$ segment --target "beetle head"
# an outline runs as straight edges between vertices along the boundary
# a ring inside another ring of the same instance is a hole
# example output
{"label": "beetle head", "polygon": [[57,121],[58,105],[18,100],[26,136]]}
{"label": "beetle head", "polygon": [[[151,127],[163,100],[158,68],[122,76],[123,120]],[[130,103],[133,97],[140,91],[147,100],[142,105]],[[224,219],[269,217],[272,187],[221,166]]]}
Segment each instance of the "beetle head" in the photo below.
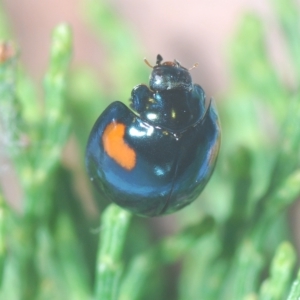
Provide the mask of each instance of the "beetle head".
{"label": "beetle head", "polygon": [[[174,89],[182,89],[191,90],[193,86],[192,79],[189,70],[180,65],[180,64],[176,59],[172,62],[168,61],[162,63],[163,57],[158,54],[156,64],[153,68],[150,78],[149,85],[151,90],[156,91],[162,91]],[[147,60],[144,61],[151,67]]]}

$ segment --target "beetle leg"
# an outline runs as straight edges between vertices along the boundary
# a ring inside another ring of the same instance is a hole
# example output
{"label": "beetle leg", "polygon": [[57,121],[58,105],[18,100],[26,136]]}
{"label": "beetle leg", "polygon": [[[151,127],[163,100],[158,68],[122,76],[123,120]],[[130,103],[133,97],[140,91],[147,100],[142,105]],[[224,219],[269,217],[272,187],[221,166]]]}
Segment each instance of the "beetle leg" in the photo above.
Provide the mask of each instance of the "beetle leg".
{"label": "beetle leg", "polygon": [[151,98],[151,92],[147,86],[145,85],[137,85],[132,91],[130,101],[130,107],[136,112],[140,114],[146,110],[147,105],[149,102]]}

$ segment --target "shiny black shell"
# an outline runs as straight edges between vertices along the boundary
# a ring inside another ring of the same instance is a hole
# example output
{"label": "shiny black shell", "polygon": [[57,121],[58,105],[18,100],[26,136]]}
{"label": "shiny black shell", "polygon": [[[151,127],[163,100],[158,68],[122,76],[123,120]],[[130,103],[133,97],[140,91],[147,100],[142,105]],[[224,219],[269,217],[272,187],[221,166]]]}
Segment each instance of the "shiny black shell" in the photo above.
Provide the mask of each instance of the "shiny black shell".
{"label": "shiny black shell", "polygon": [[91,180],[105,198],[136,214],[144,216],[155,216],[172,213],[184,207],[196,199],[207,183],[214,169],[219,150],[221,133],[218,115],[215,107],[211,101],[205,103],[205,93],[199,85],[193,84],[189,70],[183,67],[176,61],[162,63],[162,57],[158,55],[156,64],[150,76],[149,88],[145,85],[138,85],[132,91],[130,102],[131,110],[121,102],[117,101],[109,105],[97,120],[90,134],[86,151],[86,166]]}

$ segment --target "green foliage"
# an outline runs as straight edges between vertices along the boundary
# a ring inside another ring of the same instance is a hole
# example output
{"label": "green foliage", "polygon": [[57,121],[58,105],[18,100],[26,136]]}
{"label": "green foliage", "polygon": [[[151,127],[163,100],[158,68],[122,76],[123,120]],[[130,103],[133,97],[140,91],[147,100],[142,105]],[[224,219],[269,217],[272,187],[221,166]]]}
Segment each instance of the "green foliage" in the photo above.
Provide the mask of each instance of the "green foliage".
{"label": "green foliage", "polygon": [[[10,50],[0,60],[0,143],[1,155],[5,155],[17,175],[16,182],[22,192],[22,211],[17,213],[11,206],[4,192],[0,189],[0,299],[95,299],[108,300],[189,299],[294,300],[300,297],[299,276],[292,282],[298,257],[292,245],[287,210],[300,194],[300,93],[299,89],[300,75],[300,10],[293,1],[273,0],[274,9],[294,70],[296,85],[291,87],[279,74],[270,58],[266,41],[268,37],[264,22],[255,15],[249,14],[243,18],[237,34],[230,47],[232,72],[232,82],[224,101],[218,101],[223,131],[222,147],[218,165],[211,181],[198,201],[177,214],[178,232],[153,243],[146,220],[133,216],[114,205],[107,206],[106,202],[98,199],[100,211],[105,210],[101,215],[100,228],[95,215],[89,213],[84,203],[89,192],[81,193],[76,186],[76,178],[84,173],[83,163],[85,143],[93,122],[110,101],[116,99],[125,100],[134,85],[147,78],[148,69],[136,61],[142,52],[129,28],[118,18],[107,2],[86,1],[88,18],[108,53],[108,69],[102,71],[113,79],[110,92],[100,83],[93,71],[81,68],[68,73],[72,49],[72,35],[69,27],[64,24],[58,26],[53,32],[49,66],[43,81],[43,99],[39,99],[34,84],[20,66],[17,52],[9,42],[4,45]],[[77,143],[79,171],[67,168],[62,160],[62,153],[72,132]],[[3,12],[0,11],[0,35],[6,39],[9,35]]]}

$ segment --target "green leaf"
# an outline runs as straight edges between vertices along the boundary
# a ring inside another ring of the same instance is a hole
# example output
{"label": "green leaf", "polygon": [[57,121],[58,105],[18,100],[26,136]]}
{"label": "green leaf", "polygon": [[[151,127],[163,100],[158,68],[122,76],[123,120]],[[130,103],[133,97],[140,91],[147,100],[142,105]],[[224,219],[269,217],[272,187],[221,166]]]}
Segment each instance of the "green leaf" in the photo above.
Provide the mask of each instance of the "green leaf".
{"label": "green leaf", "polygon": [[300,296],[300,271],[298,271],[297,277],[292,284],[289,294],[287,298],[287,300],[299,300]]}
{"label": "green leaf", "polygon": [[261,300],[279,300],[283,299],[286,294],[287,289],[289,284],[292,273],[294,267],[296,256],[295,252],[293,248],[289,243],[286,242],[281,244],[277,250],[274,258],[271,265],[270,274],[269,278],[264,281],[261,286],[258,299]]}
{"label": "green leaf", "polygon": [[131,214],[119,207],[113,204],[111,204],[105,211],[103,214],[100,230],[101,230],[101,236],[98,251],[96,267],[95,297],[98,300],[116,300],[118,296],[120,282],[120,278],[123,268],[122,257],[122,253],[127,230],[131,216]]}

